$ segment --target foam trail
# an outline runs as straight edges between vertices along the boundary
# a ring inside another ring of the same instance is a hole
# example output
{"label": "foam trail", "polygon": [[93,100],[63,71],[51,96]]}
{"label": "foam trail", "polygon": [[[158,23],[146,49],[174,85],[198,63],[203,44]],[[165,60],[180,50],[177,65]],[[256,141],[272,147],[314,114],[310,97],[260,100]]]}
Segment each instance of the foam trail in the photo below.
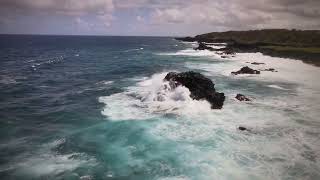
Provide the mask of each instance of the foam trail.
{"label": "foam trail", "polygon": [[[320,133],[319,129],[320,125],[318,119],[320,112],[319,104],[320,100],[320,83],[315,83],[320,74],[320,69],[298,60],[265,56],[260,53],[239,53],[234,57],[218,62],[213,52],[204,51],[200,52],[190,49],[160,55],[195,56],[202,56],[213,62],[194,61],[186,62],[185,66],[191,69],[205,71],[206,75],[223,79],[225,89],[220,91],[226,92],[227,99],[222,111],[202,111],[201,116],[191,113],[178,117],[176,121],[168,121],[159,123],[152,131],[156,137],[164,137],[176,142],[190,143],[189,146],[183,147],[183,154],[196,158],[184,158],[183,161],[186,167],[191,169],[200,168],[202,175],[197,179],[210,179],[214,177],[218,179],[247,179],[251,177],[255,179],[318,179],[320,175],[320,155],[319,151],[320,147],[318,140]],[[278,72],[270,72],[264,71],[259,75],[232,76],[231,72],[239,69],[244,66],[248,66],[257,69],[275,68]],[[239,102],[233,97],[240,92],[253,98],[252,102],[247,103]],[[251,132],[241,132],[236,129],[240,125],[248,128]],[[264,65],[251,66],[248,62],[266,63]],[[237,87],[233,84],[239,81],[243,83]],[[247,89],[251,85],[255,87]]]}
{"label": "foam trail", "polygon": [[16,174],[20,176],[41,178],[42,177],[53,177],[57,176],[62,173],[66,172],[71,171],[79,167],[84,165],[89,166],[96,166],[96,160],[82,153],[57,154],[54,149],[61,145],[65,143],[65,139],[60,139],[44,145],[30,157],[18,159],[16,164],[12,165]]}
{"label": "foam trail", "polygon": [[211,47],[218,50],[221,49],[225,48],[226,46],[226,44],[222,43],[207,43],[205,44],[209,47]]}
{"label": "foam trail", "polygon": [[96,84],[101,84],[101,83],[105,85],[110,85],[114,83],[114,81],[103,81]]}
{"label": "foam trail", "polygon": [[201,57],[201,56],[214,57],[219,58],[220,56],[215,53],[215,52],[207,50],[200,50],[188,49],[184,49],[186,50],[181,50],[177,52],[167,53],[158,53],[158,55],[163,55],[180,56],[186,56]]}
{"label": "foam trail", "polygon": [[278,85],[268,85],[268,87],[278,89],[285,90],[289,90]]}
{"label": "foam trail", "polygon": [[142,48],[130,49],[123,52],[125,52],[138,51],[145,49],[141,47]]}

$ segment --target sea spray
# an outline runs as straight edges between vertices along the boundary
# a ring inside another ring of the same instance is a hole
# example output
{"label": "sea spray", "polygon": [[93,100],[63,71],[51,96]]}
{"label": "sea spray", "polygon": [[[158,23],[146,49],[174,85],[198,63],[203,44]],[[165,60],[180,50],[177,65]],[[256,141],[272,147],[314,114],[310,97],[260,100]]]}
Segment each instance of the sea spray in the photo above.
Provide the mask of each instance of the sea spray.
{"label": "sea spray", "polygon": [[168,81],[163,80],[167,72],[163,72],[165,73],[156,74],[151,77],[141,81],[136,84],[136,86],[130,87],[123,93],[115,94],[110,96],[102,97],[98,100],[106,104],[106,106],[102,112],[105,115],[115,120],[124,119],[122,120],[135,119],[143,119],[161,116],[165,114],[171,113],[179,115],[190,112],[196,112],[200,113],[203,111],[210,111],[210,104],[204,100],[200,101],[194,100],[190,97],[190,92],[186,87],[180,86],[172,90]]}

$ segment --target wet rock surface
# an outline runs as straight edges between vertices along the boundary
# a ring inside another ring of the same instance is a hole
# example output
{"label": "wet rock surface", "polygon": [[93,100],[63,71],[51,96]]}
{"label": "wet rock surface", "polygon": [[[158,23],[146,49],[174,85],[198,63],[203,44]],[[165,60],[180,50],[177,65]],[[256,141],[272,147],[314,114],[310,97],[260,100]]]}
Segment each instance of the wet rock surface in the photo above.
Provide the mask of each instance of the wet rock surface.
{"label": "wet rock surface", "polygon": [[267,69],[261,70],[264,71],[277,72],[279,71],[277,71],[273,68],[269,68]]}
{"label": "wet rock surface", "polygon": [[238,130],[243,131],[249,131],[251,130],[247,128],[242,126],[240,126],[239,125]]}
{"label": "wet rock surface", "polygon": [[260,74],[260,71],[259,70],[255,70],[250,68],[247,66],[244,67],[239,70],[240,71],[230,72],[235,75],[242,74]]}
{"label": "wet rock surface", "polygon": [[214,51],[215,49],[206,45],[205,43],[201,42],[199,42],[199,44],[197,48],[194,49],[197,50],[205,50]]}
{"label": "wet rock surface", "polygon": [[240,101],[252,101],[250,99],[245,96],[241,94],[237,94],[235,98],[239,100]]}
{"label": "wet rock surface", "polygon": [[191,71],[179,73],[173,72],[169,72],[164,79],[165,81],[169,81],[170,87],[174,88],[180,85],[184,86],[188,88],[190,92],[190,97],[197,100],[206,100],[211,104],[211,108],[214,109],[221,109],[225,100],[225,96],[224,93],[222,93],[216,92],[215,88],[215,84],[208,78],[199,73]]}
{"label": "wet rock surface", "polygon": [[254,65],[264,65],[265,63],[252,62],[251,64]]}

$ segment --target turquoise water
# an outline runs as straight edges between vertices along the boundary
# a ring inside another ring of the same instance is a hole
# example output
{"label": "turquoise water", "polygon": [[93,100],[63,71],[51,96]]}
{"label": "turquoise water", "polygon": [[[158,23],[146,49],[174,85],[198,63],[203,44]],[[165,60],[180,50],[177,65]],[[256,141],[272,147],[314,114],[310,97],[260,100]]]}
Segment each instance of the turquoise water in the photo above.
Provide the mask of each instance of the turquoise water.
{"label": "turquoise water", "polygon": [[[38,36],[0,36],[0,129],[0,179],[191,179],[319,179],[320,124],[319,119],[320,89],[316,79],[320,69],[292,60],[264,60],[279,69],[279,74],[266,73],[259,76],[233,77],[230,72],[238,69],[243,65],[241,60],[221,59],[207,52],[197,52],[191,49],[192,44],[181,43],[171,38],[139,37]],[[188,89],[181,87],[173,91],[164,91],[162,79],[170,71],[185,71],[192,70],[203,73],[214,81],[217,90],[226,94],[227,98],[223,110],[211,110],[208,102],[191,100]],[[238,92],[252,97],[255,101],[248,103],[240,103],[233,98]],[[236,129],[239,125],[249,127],[250,132],[242,132]],[[244,56],[247,61],[256,57]]]}

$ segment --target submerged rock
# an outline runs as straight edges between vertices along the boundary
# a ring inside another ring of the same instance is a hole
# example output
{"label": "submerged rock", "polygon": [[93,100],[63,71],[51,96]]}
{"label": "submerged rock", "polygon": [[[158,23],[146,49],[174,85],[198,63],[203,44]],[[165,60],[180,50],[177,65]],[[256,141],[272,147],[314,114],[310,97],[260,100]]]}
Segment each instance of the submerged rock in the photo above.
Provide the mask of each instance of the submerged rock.
{"label": "submerged rock", "polygon": [[252,101],[250,99],[245,96],[241,94],[237,94],[235,98],[239,100],[240,101]]}
{"label": "submerged rock", "polygon": [[236,53],[231,49],[225,49],[223,53],[227,55],[235,55]]}
{"label": "submerged rock", "polygon": [[242,74],[260,74],[260,71],[252,69],[247,66],[244,67],[240,69],[241,70],[234,72],[230,72],[235,75]]}
{"label": "submerged rock", "polygon": [[273,68],[269,68],[267,69],[261,70],[264,71],[277,72],[279,71],[277,71]]}
{"label": "submerged rock", "polygon": [[187,87],[191,93],[190,96],[192,99],[201,100],[206,100],[211,104],[211,108],[214,109],[221,109],[223,105],[225,98],[224,93],[220,93],[215,90],[214,86],[215,84],[208,78],[199,73],[191,71],[179,73],[173,72],[169,72],[164,79],[165,80],[170,82],[170,86],[174,88],[180,85]]}
{"label": "submerged rock", "polygon": [[248,129],[246,127],[240,126],[237,128],[242,131],[248,131]]}
{"label": "submerged rock", "polygon": [[208,50],[212,51],[215,49],[213,48],[208,46],[204,43],[203,42],[199,42],[199,46],[196,48],[194,49],[197,50]]}

